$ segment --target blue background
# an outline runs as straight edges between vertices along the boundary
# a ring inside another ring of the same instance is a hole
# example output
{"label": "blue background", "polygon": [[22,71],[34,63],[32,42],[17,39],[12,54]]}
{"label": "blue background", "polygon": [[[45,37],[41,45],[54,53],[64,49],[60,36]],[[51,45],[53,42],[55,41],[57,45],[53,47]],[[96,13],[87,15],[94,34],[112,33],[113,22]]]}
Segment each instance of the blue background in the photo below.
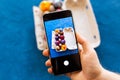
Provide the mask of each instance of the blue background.
{"label": "blue background", "polygon": [[[56,77],[47,73],[47,67],[44,66],[44,62],[48,59],[43,56],[42,57],[41,51],[37,50],[36,43],[34,31],[34,26],[32,8],[33,5],[39,5],[40,0],[0,0],[0,80],[48,80],[70,80],[66,77],[62,76],[58,76]],[[95,14],[98,23],[101,36],[101,45],[96,49],[101,63],[104,67],[112,71],[119,72],[120,72],[120,31],[120,0],[91,0]]]}
{"label": "blue background", "polygon": [[67,49],[66,51],[62,51],[62,53],[58,52],[57,53],[55,49],[52,49],[52,31],[55,31],[55,29],[60,29],[60,27],[63,31],[64,28],[71,27],[73,29],[74,29],[73,24],[72,17],[67,17],[65,18],[57,19],[48,21],[44,21],[46,22],[44,23],[46,27],[45,28],[47,36],[48,45],[50,49],[50,52],[51,58],[56,58],[57,57],[64,56],[72,54],[78,53],[78,49],[73,50],[69,50]]}

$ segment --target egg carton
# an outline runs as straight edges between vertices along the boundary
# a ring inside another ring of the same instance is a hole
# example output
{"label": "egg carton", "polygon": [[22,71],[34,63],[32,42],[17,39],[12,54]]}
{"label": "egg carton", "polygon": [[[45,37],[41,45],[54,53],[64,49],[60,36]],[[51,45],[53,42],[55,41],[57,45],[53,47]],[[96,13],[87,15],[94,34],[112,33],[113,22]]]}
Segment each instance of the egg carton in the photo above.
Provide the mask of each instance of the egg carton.
{"label": "egg carton", "polygon": [[[94,14],[90,1],[91,0],[64,0],[63,2],[62,9],[65,10],[71,10],[72,12],[74,24],[76,32],[80,35],[81,35],[87,39],[87,40],[93,48],[95,48],[99,46],[101,41],[100,38],[99,30],[98,27]],[[45,31],[43,23],[43,13],[40,9],[39,7],[35,6],[33,6],[34,20],[35,28],[35,32],[37,44],[37,46],[39,50],[43,50],[47,48],[47,44],[45,36]]]}
{"label": "egg carton", "polygon": [[[73,50],[77,49],[76,41],[74,31],[75,30],[71,27],[67,27],[65,28],[61,29],[63,28],[57,29],[55,30],[62,30],[62,31],[62,35],[61,33],[61,32],[58,32],[52,31],[52,43],[51,47],[52,49],[56,49],[57,53],[58,52],[66,51],[68,49],[69,50]],[[61,34],[62,36],[62,37],[61,39]],[[56,42],[57,41],[59,42]],[[58,49],[58,47],[59,47],[59,48]]]}

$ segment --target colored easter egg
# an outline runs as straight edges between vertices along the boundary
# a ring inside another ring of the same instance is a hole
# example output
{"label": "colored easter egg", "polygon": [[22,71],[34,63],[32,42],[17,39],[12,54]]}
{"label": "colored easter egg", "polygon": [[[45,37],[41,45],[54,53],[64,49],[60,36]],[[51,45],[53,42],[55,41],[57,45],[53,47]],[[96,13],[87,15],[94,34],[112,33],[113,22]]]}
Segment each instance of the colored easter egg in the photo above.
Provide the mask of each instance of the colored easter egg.
{"label": "colored easter egg", "polygon": [[59,29],[57,29],[56,28],[55,33],[59,33]]}
{"label": "colored easter egg", "polygon": [[56,1],[53,3],[53,4],[56,10],[57,9],[61,9],[62,5],[62,1],[60,0]]}
{"label": "colored easter egg", "polygon": [[56,46],[56,50],[59,51],[60,49],[60,47],[58,46]]}
{"label": "colored easter egg", "polygon": [[61,40],[61,44],[65,44],[65,40]]}
{"label": "colored easter egg", "polygon": [[59,45],[60,42],[59,41],[55,41],[55,44],[58,45]]}
{"label": "colored easter egg", "polygon": [[65,51],[67,49],[66,45],[62,45],[61,48],[61,50]]}
{"label": "colored easter egg", "polygon": [[53,11],[55,11],[55,9],[53,5],[50,6],[50,9],[51,13]]}
{"label": "colored easter egg", "polygon": [[64,36],[62,35],[60,35],[60,39],[63,40],[64,38]]}
{"label": "colored easter egg", "polygon": [[40,9],[44,12],[45,11],[49,11],[50,10],[51,2],[47,1],[42,1],[40,4]]}
{"label": "colored easter egg", "polygon": [[59,40],[59,37],[57,36],[55,36],[55,40]]}

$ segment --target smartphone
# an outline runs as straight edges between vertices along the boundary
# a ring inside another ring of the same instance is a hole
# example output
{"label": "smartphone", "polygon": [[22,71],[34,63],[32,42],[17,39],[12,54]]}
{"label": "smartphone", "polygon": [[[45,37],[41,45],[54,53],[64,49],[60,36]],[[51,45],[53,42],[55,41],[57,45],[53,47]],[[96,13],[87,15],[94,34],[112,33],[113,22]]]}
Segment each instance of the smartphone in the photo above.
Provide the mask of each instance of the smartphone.
{"label": "smartphone", "polygon": [[43,19],[46,35],[48,45],[50,56],[51,61],[52,65],[53,73],[56,75],[67,73],[80,70],[82,69],[81,66],[80,57],[78,47],[78,43],[77,45],[75,30],[73,20],[72,14],[70,10],[62,10],[64,11],[59,11],[50,13],[43,15]]}

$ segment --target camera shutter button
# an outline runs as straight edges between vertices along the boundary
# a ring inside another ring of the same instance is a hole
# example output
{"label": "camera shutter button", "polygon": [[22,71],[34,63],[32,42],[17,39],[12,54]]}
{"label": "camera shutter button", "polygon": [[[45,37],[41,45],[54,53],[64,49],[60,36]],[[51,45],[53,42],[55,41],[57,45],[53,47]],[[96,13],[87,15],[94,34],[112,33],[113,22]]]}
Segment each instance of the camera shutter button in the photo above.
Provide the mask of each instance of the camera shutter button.
{"label": "camera shutter button", "polygon": [[63,66],[68,66],[69,65],[69,61],[67,60],[65,60],[63,64],[65,65]]}

